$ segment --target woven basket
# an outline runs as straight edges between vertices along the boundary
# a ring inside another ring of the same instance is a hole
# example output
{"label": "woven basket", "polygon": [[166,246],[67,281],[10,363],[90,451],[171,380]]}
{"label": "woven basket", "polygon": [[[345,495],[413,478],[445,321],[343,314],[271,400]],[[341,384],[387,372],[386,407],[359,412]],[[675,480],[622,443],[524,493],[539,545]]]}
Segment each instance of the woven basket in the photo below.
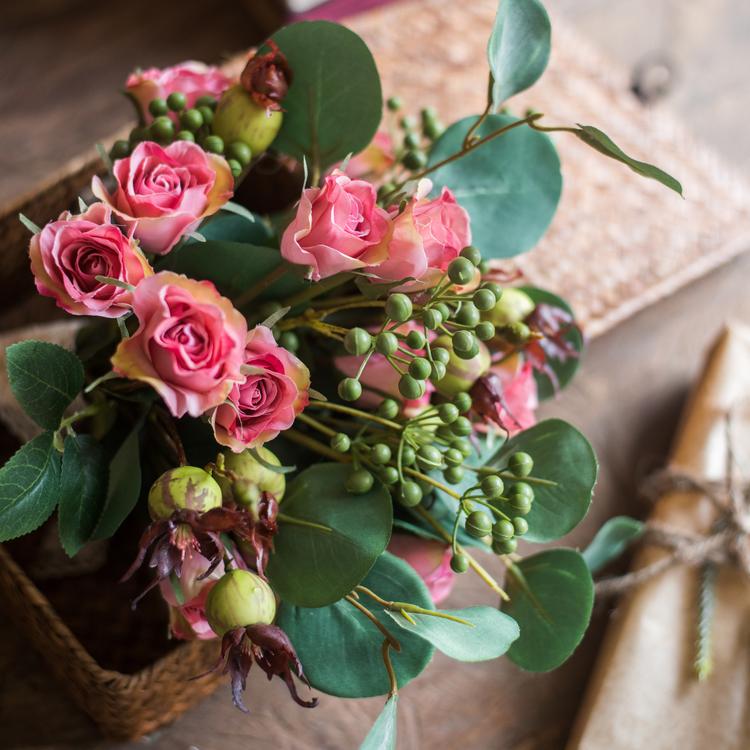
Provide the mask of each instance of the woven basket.
{"label": "woven basket", "polygon": [[67,689],[74,700],[96,723],[107,737],[119,739],[135,739],[175,719],[201,698],[213,691],[221,678],[215,674],[204,675],[215,663],[217,656],[217,641],[195,641],[182,644],[148,667],[134,674],[126,674],[102,668],[92,657],[58,615],[48,600],[13,559],[5,548],[0,545],[0,598],[3,602],[3,610],[36,649],[48,662],[53,673]]}

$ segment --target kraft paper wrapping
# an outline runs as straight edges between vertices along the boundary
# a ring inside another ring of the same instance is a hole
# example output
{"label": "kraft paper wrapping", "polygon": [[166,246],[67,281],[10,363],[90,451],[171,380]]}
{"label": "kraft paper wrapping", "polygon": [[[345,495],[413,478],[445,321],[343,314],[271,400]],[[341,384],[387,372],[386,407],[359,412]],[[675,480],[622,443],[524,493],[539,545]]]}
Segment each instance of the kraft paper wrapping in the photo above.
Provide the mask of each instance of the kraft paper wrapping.
{"label": "kraft paper wrapping", "polygon": [[[734,567],[721,566],[716,585],[716,607],[712,630],[714,667],[711,676],[699,683],[692,670],[695,653],[696,613],[699,574],[696,568],[676,566],[624,596],[610,624],[567,750],[747,750],[750,746],[750,586],[744,574]],[[741,480],[750,480],[750,328],[732,323],[720,336],[709,355],[704,371],[686,409],[672,453],[671,465],[709,479],[722,479],[727,465],[727,412],[731,412],[730,428],[732,445]],[[711,501],[694,493],[674,493],[664,496],[654,507],[651,519],[681,530],[706,533],[716,513]],[[641,567],[668,553],[662,549],[648,546],[639,551],[633,567]]]}

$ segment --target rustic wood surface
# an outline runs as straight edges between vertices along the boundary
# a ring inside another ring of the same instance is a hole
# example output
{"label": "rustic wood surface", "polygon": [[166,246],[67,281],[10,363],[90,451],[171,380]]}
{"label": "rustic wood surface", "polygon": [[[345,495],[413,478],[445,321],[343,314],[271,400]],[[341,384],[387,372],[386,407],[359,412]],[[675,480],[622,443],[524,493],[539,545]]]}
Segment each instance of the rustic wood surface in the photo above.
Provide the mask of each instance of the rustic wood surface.
{"label": "rustic wood surface", "polygon": [[[32,23],[14,15],[0,33],[4,80],[1,94],[5,115],[0,121],[4,196],[16,196],[32,183],[29,174],[41,175],[98,137],[110,132],[128,115],[126,107],[111,111],[111,91],[136,62],[164,63],[188,56],[212,59],[248,43],[249,32],[231,3],[182,2],[179,25],[171,8],[138,1],[118,11],[117,5],[45,1],[48,14]],[[635,498],[636,479],[665,456],[688,385],[700,366],[702,353],[727,316],[750,321],[750,302],[746,290],[750,257],[744,256],[621,325],[591,345],[579,379],[557,402],[544,407],[543,414],[566,417],[590,436],[601,461],[601,478],[589,518],[567,541],[572,545],[584,545],[603,520],[616,513],[643,513]],[[291,704],[281,683],[268,683],[256,672],[248,689],[253,715],[248,718],[231,708],[226,690],[217,693],[169,728],[138,743],[118,745],[98,739],[94,726],[67,699],[63,686],[51,680],[42,661],[27,649],[22,636],[0,618],[0,748],[96,749],[153,747],[165,750],[226,750],[310,747],[343,750],[357,747],[380,705],[380,700],[342,701],[323,697],[321,707],[308,712]],[[548,675],[526,675],[505,661],[458,666],[438,656],[425,675],[402,692],[399,746],[407,750],[427,747],[532,750],[561,748],[568,733],[608,615],[599,611],[583,646],[563,668]],[[739,0],[702,0],[689,14],[689,35],[666,34],[685,62],[673,99],[683,114],[704,129],[706,136],[744,167],[750,162],[750,139],[740,122],[747,109],[746,80],[739,80],[742,67],[731,59],[750,23],[747,4]],[[677,16],[676,4],[638,0],[561,0],[559,6],[628,64],[658,48],[657,20]],[[461,579],[450,605],[493,599],[469,574]],[[114,54],[107,36],[116,28]],[[30,59],[30,71],[19,61]],[[74,100],[59,91],[77,93]]]}

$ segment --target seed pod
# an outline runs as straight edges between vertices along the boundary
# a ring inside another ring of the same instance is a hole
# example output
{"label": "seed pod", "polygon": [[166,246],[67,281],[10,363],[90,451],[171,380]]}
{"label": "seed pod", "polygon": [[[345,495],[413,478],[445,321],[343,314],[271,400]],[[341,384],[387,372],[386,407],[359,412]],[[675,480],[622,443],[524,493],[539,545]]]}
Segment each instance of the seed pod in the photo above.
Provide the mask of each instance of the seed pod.
{"label": "seed pod", "polygon": [[202,513],[222,505],[222,490],[213,477],[201,468],[189,466],[184,466],[167,471],[156,480],[149,491],[148,502],[149,512],[153,520],[167,519],[177,510],[194,510]]}
{"label": "seed pod", "polygon": [[248,146],[252,154],[259,155],[269,147],[278,133],[283,120],[283,114],[279,111],[268,111],[256,102],[242,86],[237,85],[228,89],[222,96],[213,117],[212,132],[222,138],[225,143],[242,142]]}
{"label": "seed pod", "polygon": [[[228,477],[217,471],[215,478],[221,488],[225,502],[234,502],[257,515],[258,505],[263,492],[271,494],[278,503],[282,500],[285,490],[285,475],[264,467],[255,457],[247,450],[238,454],[227,450],[217,459],[217,463],[236,477]],[[255,450],[265,462],[274,466],[280,466],[281,462],[275,454],[262,446]]]}
{"label": "seed pod", "polygon": [[517,288],[505,288],[495,306],[490,310],[482,314],[483,319],[489,321],[498,327],[522,321],[534,310],[535,304],[529,295]]}
{"label": "seed pod", "polygon": [[464,359],[456,355],[452,350],[451,342],[449,336],[442,336],[435,340],[435,346],[447,348],[450,352],[446,375],[434,385],[443,396],[452,397],[459,393],[468,391],[477,380],[488,371],[491,363],[489,350],[482,342],[478,342],[478,354],[470,359]]}
{"label": "seed pod", "polygon": [[240,76],[240,84],[250,95],[257,104],[268,112],[278,111],[282,109],[281,103],[286,95],[293,78],[291,69],[285,56],[273,41],[269,40],[266,44],[270,49],[268,53],[260,54],[256,51],[248,60]]}
{"label": "seed pod", "polygon": [[209,624],[215,633],[221,637],[228,631],[258,624],[271,624],[276,614],[276,603],[275,596],[269,585],[261,577],[249,571],[237,569],[228,572],[211,588],[206,600],[206,614]]}

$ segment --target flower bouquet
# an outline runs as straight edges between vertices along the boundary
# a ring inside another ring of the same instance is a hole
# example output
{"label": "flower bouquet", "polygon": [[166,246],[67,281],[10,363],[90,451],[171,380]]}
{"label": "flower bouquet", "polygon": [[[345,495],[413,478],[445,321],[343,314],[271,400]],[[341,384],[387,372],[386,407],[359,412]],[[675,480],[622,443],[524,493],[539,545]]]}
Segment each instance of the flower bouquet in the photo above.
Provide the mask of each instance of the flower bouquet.
{"label": "flower bouquet", "polygon": [[[285,682],[296,704],[314,708],[320,693],[343,697],[387,696],[385,709],[362,746],[393,747],[398,690],[424,671],[436,648],[462,662],[507,656],[524,669],[546,671],[564,662],[583,637],[594,601],[591,575],[581,554],[559,547],[521,556],[517,542],[547,543],[566,535],[586,514],[597,473],[595,455],[580,432],[558,419],[534,424],[537,403],[567,385],[577,367],[583,339],[569,307],[552,292],[521,286],[501,261],[532,248],[552,220],[562,187],[559,161],[549,132],[563,132],[679,192],[679,182],[657,168],[630,158],[596,127],[548,125],[537,111],[513,116],[505,102],[540,78],[550,51],[549,19],[538,0],[502,0],[488,46],[489,80],[486,111],[444,127],[435,111],[389,98],[384,109],[377,68],[365,44],[351,30],[325,21],[287,26],[249,55],[239,76],[196,63],[135,72],[126,84],[140,120],[129,136],[101,153],[109,170],[91,184],[95,199],[39,228],[21,216],[32,233],[29,250],[37,290],[72,315],[85,316],[74,353],[50,343],[28,340],[7,348],[8,379],[19,403],[41,430],[0,471],[0,541],[33,532],[56,512],[60,543],[70,557],[93,539],[131,545],[121,532],[124,520],[144,514],[143,532],[124,580],[149,567],[152,578],[139,596],[162,596],[173,638],[216,640],[217,670],[229,675],[233,702],[243,711],[246,679],[252,665]],[[496,595],[499,605],[440,610],[457,574],[477,574]],[[503,585],[484,565],[491,553],[504,572]]]}

